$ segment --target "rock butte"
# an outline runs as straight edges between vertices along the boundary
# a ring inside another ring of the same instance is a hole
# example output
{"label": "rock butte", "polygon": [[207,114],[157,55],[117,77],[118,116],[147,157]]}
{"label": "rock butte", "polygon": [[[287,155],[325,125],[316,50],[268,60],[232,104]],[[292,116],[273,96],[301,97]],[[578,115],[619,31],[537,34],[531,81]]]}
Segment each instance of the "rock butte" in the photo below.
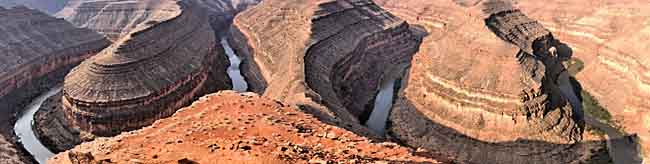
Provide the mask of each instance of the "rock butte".
{"label": "rock butte", "polygon": [[[407,83],[393,109],[390,130],[394,136],[412,146],[426,148],[438,153],[447,154],[458,161],[474,163],[517,163],[523,161],[533,161],[543,163],[564,163],[593,161],[607,155],[604,141],[582,141],[582,122],[573,110],[579,110],[579,106],[575,109],[569,104],[568,99],[561,91],[558,84],[568,83],[565,69],[561,62],[571,57],[566,46],[554,38],[552,34],[539,23],[506,1],[460,1],[438,2],[419,0],[377,0],[377,3],[393,13],[428,32],[419,51],[414,58],[412,67],[408,75]],[[556,47],[557,53],[550,52],[552,47]]]}
{"label": "rock butte", "polygon": [[203,97],[192,105],[181,110],[169,118],[159,120],[151,126],[135,131],[123,134],[110,138],[100,138],[92,142],[85,143],[50,159],[50,163],[64,164],[93,163],[99,162],[114,163],[180,163],[185,162],[208,163],[326,163],[330,162],[339,163],[373,163],[378,162],[401,163],[412,163],[416,162],[433,163],[439,163],[429,158],[411,155],[415,151],[400,146],[394,143],[372,143],[367,138],[362,137],[338,127],[326,124],[308,114],[301,112],[296,106],[286,106],[279,102],[264,98],[252,93],[245,93],[241,94],[230,91],[225,91]]}
{"label": "rock butte", "polygon": [[[336,117],[340,121],[351,123],[355,127],[366,121],[372,110],[374,99],[380,88],[380,80],[401,76],[405,68],[408,67],[413,54],[417,51],[421,37],[412,32],[409,25],[404,21],[387,12],[369,0],[332,0],[324,1],[308,0],[267,0],[254,7],[239,14],[234,21],[230,42],[233,48],[243,60],[241,68],[250,90],[268,97],[284,101],[290,104],[295,104],[325,120]],[[362,132],[365,127],[360,127],[354,132]]]}
{"label": "rock butte", "polygon": [[650,48],[647,43],[650,36],[650,5],[650,1],[616,0],[592,1],[551,0],[542,2],[534,1],[519,1],[517,6],[531,17],[539,21],[560,39],[573,47],[574,56],[584,61],[585,69],[575,77],[581,82],[583,87],[596,97],[599,101],[629,133],[636,133],[641,139],[641,143],[645,150],[646,159],[650,159],[650,122],[643,122],[645,118],[650,118],[650,72],[650,58],[646,55]]}
{"label": "rock butte", "polygon": [[99,136],[110,136],[149,125],[158,119],[170,116],[178,109],[190,103],[197,96],[217,90],[230,88],[230,81],[227,77],[225,72],[228,62],[222,48],[218,45],[215,33],[209,23],[205,8],[192,1],[179,1],[174,9],[177,14],[155,23],[146,23],[139,26],[132,32],[95,56],[83,63],[66,76],[63,92],[63,108],[67,117],[74,126],[78,126],[81,130]]}
{"label": "rock butte", "polygon": [[0,119],[2,132],[0,136],[0,163],[18,163],[18,159],[14,158],[19,153],[15,149],[14,133],[10,130],[15,120],[14,114],[31,99],[47,88],[51,79],[62,79],[66,72],[78,63],[108,46],[109,42],[97,33],[87,29],[76,28],[71,24],[61,19],[57,19],[41,12],[23,7],[18,7],[7,9],[0,7]]}
{"label": "rock butte", "polygon": [[[57,16],[62,17],[76,25],[76,26],[89,28],[104,34],[114,41],[129,33],[140,24],[148,22],[155,23],[174,15],[177,10],[175,10],[175,0],[133,0],[129,1],[117,0],[77,0],[69,2],[64,9],[57,13]],[[195,0],[195,3],[208,8],[208,16],[213,27],[221,32],[225,31],[230,24],[230,22],[236,13],[252,5],[256,4],[260,0]]]}

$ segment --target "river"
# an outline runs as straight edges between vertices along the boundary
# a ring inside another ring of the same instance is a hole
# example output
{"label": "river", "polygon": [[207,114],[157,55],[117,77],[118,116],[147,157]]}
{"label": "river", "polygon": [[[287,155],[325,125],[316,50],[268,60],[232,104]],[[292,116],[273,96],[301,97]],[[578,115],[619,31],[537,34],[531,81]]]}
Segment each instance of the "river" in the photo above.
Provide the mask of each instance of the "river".
{"label": "river", "polygon": [[372,130],[378,133],[383,135],[385,132],[387,120],[389,116],[392,106],[394,90],[394,86],[397,80],[387,80],[389,81],[382,82],[380,91],[377,96],[374,103],[375,105],[373,110],[369,118],[365,124]]}
{"label": "river", "polygon": [[32,128],[34,120],[34,115],[38,110],[41,106],[45,100],[52,96],[61,91],[61,87],[56,87],[52,89],[35,98],[26,108],[14,126],[14,130],[19,139],[19,141],[23,146],[38,162],[42,164],[46,163],[47,159],[55,155],[52,152],[42,144],[36,136]]}
{"label": "river", "polygon": [[582,102],[578,98],[573,89],[573,87],[569,81],[569,75],[565,72],[559,76],[558,81],[559,87],[563,96],[568,99],[568,100],[571,105],[574,112],[578,118],[584,119],[586,124],[588,124],[605,132],[607,136],[607,145],[610,156],[615,164],[641,164],[643,159],[640,159],[637,143],[632,140],[627,139],[626,135],[619,131],[615,128],[610,125],[599,120],[587,114],[583,114],[583,109]]}
{"label": "river", "polygon": [[230,46],[226,38],[222,38],[221,40],[221,44],[223,47],[229,59],[230,63],[230,65],[227,70],[228,76],[232,79],[233,89],[234,90],[240,92],[245,92],[248,88],[247,82],[245,80],[240,71],[240,67],[241,61]]}

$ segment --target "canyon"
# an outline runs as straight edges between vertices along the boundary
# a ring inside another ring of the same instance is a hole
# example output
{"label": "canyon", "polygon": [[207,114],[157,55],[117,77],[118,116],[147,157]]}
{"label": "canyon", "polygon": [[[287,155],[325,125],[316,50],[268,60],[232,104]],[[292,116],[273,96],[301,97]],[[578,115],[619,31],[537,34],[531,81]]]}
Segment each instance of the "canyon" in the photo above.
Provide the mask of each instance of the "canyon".
{"label": "canyon", "polygon": [[360,134],[377,136],[361,124],[367,121],[373,108],[375,98],[380,89],[381,79],[394,79],[402,75],[409,64],[413,54],[417,51],[421,36],[411,31],[409,24],[382,9],[371,1],[364,0],[360,1],[293,1],[267,0],[235,17],[229,40],[232,47],[242,60],[241,68],[250,91],[297,106],[329,123],[338,124],[343,123],[345,127]]}
{"label": "canyon", "polygon": [[[20,161],[28,161],[21,149],[16,149],[17,141],[12,129],[17,113],[23,112],[20,110],[27,105],[31,99],[50,88],[57,79],[61,80],[70,69],[83,60],[97,53],[111,43],[97,33],[87,29],[77,28],[65,20],[54,18],[42,12],[24,7],[15,7],[7,9],[0,7],[0,48],[2,53],[0,57],[0,116],[0,121],[5,122],[1,126],[2,132],[0,137],[4,145],[12,145],[2,147],[1,153],[3,157],[1,162],[20,163]],[[4,158],[14,156],[21,158]]]}
{"label": "canyon", "polygon": [[612,115],[613,121],[620,125],[624,131],[633,134],[637,134],[644,148],[646,160],[650,157],[650,106],[647,102],[650,98],[650,60],[644,55],[650,48],[645,44],[650,36],[650,8],[647,1],[617,1],[613,0],[599,1],[587,1],[583,2],[563,0],[554,0],[543,3],[532,1],[520,1],[516,4],[532,18],[537,20],[555,34],[561,40],[572,46],[574,57],[578,58],[584,62],[585,67],[576,77],[581,83],[582,87],[589,91]]}
{"label": "canyon", "polygon": [[[520,163],[524,161],[534,161],[544,163],[569,163],[594,162],[598,163],[610,161],[605,138],[590,136],[584,132],[584,118],[581,101],[577,97],[581,94],[575,90],[563,63],[573,57],[571,45],[559,40],[541,23],[526,14],[526,10],[517,8],[517,2],[492,0],[484,1],[464,1],[434,2],[413,0],[407,1],[377,0],[378,4],[400,17],[425,30],[428,34],[415,57],[405,86],[402,90],[389,119],[389,133],[408,145],[429,149],[432,153],[448,155],[462,163]],[[629,138],[613,138],[610,140],[626,140]]]}
{"label": "canyon", "polygon": [[631,0],[586,2],[562,0],[541,1],[519,0],[198,0],[73,0],[42,3],[27,1],[0,1],[0,6],[27,5],[0,10],[0,121],[9,122],[0,126],[0,163],[44,163],[48,157],[50,163],[359,163],[610,163],[640,164],[650,155],[650,107],[645,103],[650,97],[649,61],[641,54],[650,47],[642,43],[650,38],[649,2]]}
{"label": "canyon", "polygon": [[[197,96],[217,90],[230,89],[230,79],[222,78],[228,65],[227,59],[218,43],[203,7],[193,2],[180,1],[175,8],[175,15],[162,20],[157,24],[144,24],[138,27],[126,37],[121,38],[112,45],[90,59],[85,61],[66,76],[64,84],[62,101],[65,114],[74,126],[78,126],[81,130],[97,136],[112,136],[124,131],[134,130],[152,123],[158,119],[170,116],[178,109],[190,103]],[[193,24],[193,26],[182,26],[186,24]]]}
{"label": "canyon", "polygon": [[[56,15],[69,21],[79,27],[88,28],[103,34],[112,40],[116,40],[128,34],[139,25],[145,23],[155,24],[168,17],[175,15],[175,0],[139,0],[135,1],[109,0],[75,0],[70,2],[60,11]],[[221,35],[229,26],[231,21],[235,14],[242,10],[259,2],[259,0],[196,0],[197,5],[207,8],[207,15],[213,28]]]}

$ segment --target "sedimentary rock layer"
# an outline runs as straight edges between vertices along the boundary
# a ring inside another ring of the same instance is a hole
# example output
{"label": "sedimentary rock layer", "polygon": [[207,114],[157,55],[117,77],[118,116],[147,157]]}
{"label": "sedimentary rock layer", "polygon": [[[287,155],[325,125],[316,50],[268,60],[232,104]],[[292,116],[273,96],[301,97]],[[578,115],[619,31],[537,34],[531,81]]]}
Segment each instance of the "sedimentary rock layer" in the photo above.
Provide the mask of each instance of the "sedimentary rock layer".
{"label": "sedimentary rock layer", "polygon": [[584,61],[585,69],[575,77],[581,82],[583,87],[587,90],[614,116],[614,120],[621,124],[628,133],[638,133],[646,152],[646,162],[650,155],[650,110],[649,99],[650,101],[650,58],[646,55],[650,48],[647,43],[650,36],[650,6],[648,1],[619,0],[589,1],[554,0],[550,1],[520,1],[516,4],[523,12],[542,23],[548,29],[554,33],[556,37],[569,44],[573,48],[574,56]]}
{"label": "sedimentary rock layer", "polygon": [[66,115],[73,125],[79,126],[81,130],[100,136],[111,136],[123,131],[133,130],[150,124],[158,119],[170,116],[178,109],[188,104],[197,96],[216,90],[230,88],[230,81],[225,72],[228,62],[209,23],[205,8],[192,1],[180,1],[175,8],[174,15],[153,24],[147,24],[138,28],[92,58],[84,62],[70,73],[65,79],[63,105]]}
{"label": "sedimentary rock layer", "polygon": [[235,93],[231,91],[226,91],[204,97],[192,105],[181,110],[169,118],[160,120],[148,127],[111,138],[102,138],[84,144],[53,157],[49,162],[61,164],[74,163],[94,163],[98,162],[115,163],[273,163],[375,163],[383,162],[394,163],[439,163],[433,159],[411,155],[413,151],[393,143],[371,143],[367,138],[358,136],[339,127],[328,125],[309,115],[300,111],[297,107],[284,105],[280,102],[261,97],[252,93]]}
{"label": "sedimentary rock layer", "polygon": [[511,5],[494,1],[468,2],[437,2],[417,0],[398,1],[388,0],[378,0],[378,4],[413,24],[425,30],[428,34],[415,57],[404,88],[403,88],[390,116],[390,133],[408,145],[430,149],[432,153],[438,153],[450,156],[462,163],[573,163],[607,161],[608,156],[604,141],[582,141],[582,122],[580,118],[580,105],[573,107],[569,102],[569,94],[562,93],[559,88],[568,82],[568,75],[560,62],[570,57],[563,48],[567,48],[539,23],[528,17]]}
{"label": "sedimentary rock layer", "polygon": [[110,43],[99,34],[87,29],[77,28],[64,20],[51,17],[41,12],[23,7],[7,9],[0,7],[0,122],[4,122],[0,127],[1,131],[0,138],[3,144],[0,148],[0,163],[20,163],[21,158],[16,158],[24,153],[16,149],[15,137],[12,130],[15,114],[20,109],[43,90],[43,86],[47,86],[58,78],[62,79],[64,74],[74,65],[94,54]]}
{"label": "sedimentary rock layer", "polygon": [[[502,12],[483,5],[467,8],[451,2],[440,3],[413,0],[409,1],[377,1],[391,11],[417,25],[429,33],[414,60],[403,94],[405,103],[412,103],[415,108],[433,121],[457,130],[466,135],[485,141],[497,142],[524,139],[547,141],[557,143],[567,143],[579,141],[581,137],[581,128],[573,118],[575,114],[564,96],[558,91],[557,76],[564,70],[557,57],[548,57],[540,52],[548,52],[547,42],[557,43],[549,32],[521,13],[511,8]],[[533,46],[536,40],[543,48]],[[539,48],[539,55],[532,50]],[[493,10],[498,12],[494,14],[488,12]]]}
{"label": "sedimentary rock layer", "polygon": [[[134,29],[141,24],[160,22],[163,19],[175,14],[175,4],[177,0],[131,0],[127,1],[119,0],[77,0],[71,2],[60,12],[57,15],[67,20],[80,27],[86,27],[97,31],[115,40],[129,33]],[[256,4],[260,0],[194,0],[197,4],[208,9],[207,13],[213,26],[222,31],[228,27],[235,14],[251,5]]]}
{"label": "sedimentary rock layer", "polygon": [[88,29],[76,28],[66,21],[52,17],[40,12],[22,7],[6,9],[0,7],[0,52],[3,52],[0,56],[0,97],[7,95],[12,91],[27,84],[33,79],[44,75],[63,66],[78,62],[96,53],[109,44],[106,39]]}
{"label": "sedimentary rock layer", "polygon": [[236,17],[233,26],[231,42],[232,46],[243,59],[242,69],[250,90],[272,98],[286,101],[291,104],[297,104],[322,116],[333,115],[343,120],[357,123],[365,121],[371,112],[374,98],[379,89],[380,82],[391,77],[399,76],[408,65],[420,42],[420,37],[414,34],[407,23],[382,9],[371,1],[335,0],[322,1],[271,0],[262,2],[254,8],[247,10]]}
{"label": "sedimentary rock layer", "polygon": [[49,0],[45,1],[41,0],[3,0],[1,1],[0,2],[0,6],[7,7],[7,8],[11,7],[20,6],[27,6],[25,7],[36,9],[46,13],[52,15],[57,12],[64,8],[64,7],[69,0]]}

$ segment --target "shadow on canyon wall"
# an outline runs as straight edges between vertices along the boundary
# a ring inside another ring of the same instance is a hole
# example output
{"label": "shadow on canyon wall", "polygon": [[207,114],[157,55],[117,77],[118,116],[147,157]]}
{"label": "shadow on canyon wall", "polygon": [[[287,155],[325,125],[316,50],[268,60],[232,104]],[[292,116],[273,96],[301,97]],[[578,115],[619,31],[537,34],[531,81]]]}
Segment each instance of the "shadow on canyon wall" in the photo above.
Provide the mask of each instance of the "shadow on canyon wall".
{"label": "shadow on canyon wall", "polygon": [[[613,163],[609,153],[606,148],[606,141],[584,141],[572,144],[559,144],[533,140],[518,140],[506,142],[486,142],[465,135],[454,129],[435,122],[427,118],[424,114],[417,110],[411,101],[401,97],[390,117],[389,128],[389,135],[397,138],[400,143],[408,146],[425,148],[427,151],[415,153],[422,156],[452,159],[451,162],[492,164],[505,163],[510,163],[514,164],[523,163],[569,163],[573,162],[586,163]],[[610,142],[616,143],[620,142],[633,143],[638,146],[638,141],[635,135],[628,135],[618,138],[611,139]],[[625,158],[639,158],[630,156]]]}

